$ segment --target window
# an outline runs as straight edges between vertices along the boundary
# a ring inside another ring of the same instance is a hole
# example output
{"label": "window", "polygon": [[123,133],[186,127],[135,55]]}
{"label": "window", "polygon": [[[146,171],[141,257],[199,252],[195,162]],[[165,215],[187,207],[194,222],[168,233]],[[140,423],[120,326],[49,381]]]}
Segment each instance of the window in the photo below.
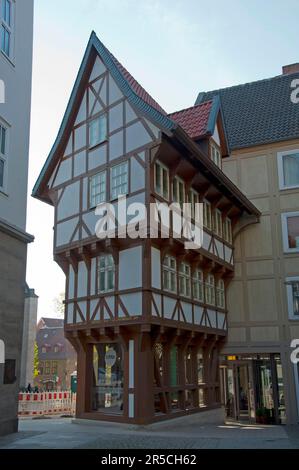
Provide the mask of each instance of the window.
{"label": "window", "polygon": [[1,23],[1,35],[0,39],[1,43],[1,50],[10,58],[12,54],[11,40],[12,30],[12,4],[11,0],[2,0]]}
{"label": "window", "polygon": [[58,347],[60,346],[56,345],[54,347],[54,353],[58,353],[60,348]]}
{"label": "window", "polygon": [[52,372],[50,372],[51,370],[50,361],[46,361],[45,364],[45,374],[48,375]]}
{"label": "window", "polygon": [[97,266],[98,272],[98,292],[103,293],[113,291],[115,288],[115,269],[114,260],[112,255],[105,255],[98,257],[98,268]]}
{"label": "window", "polygon": [[56,361],[52,361],[52,374],[57,375],[58,369],[58,362]]}
{"label": "window", "polygon": [[181,207],[185,201],[185,188],[184,183],[180,178],[176,177],[175,177],[172,184],[172,194],[173,202],[178,203],[179,203]]}
{"label": "window", "polygon": [[278,162],[279,184],[280,189],[286,189],[295,187],[299,187],[299,150],[291,150],[293,151],[281,152],[277,153]]}
{"label": "window", "polygon": [[213,223],[213,229],[216,234],[221,237],[222,235],[222,216],[221,212],[217,209],[216,208],[214,212]]}
{"label": "window", "polygon": [[155,190],[156,193],[167,199],[169,198],[169,174],[168,169],[159,162],[157,161],[155,164],[154,182]]}
{"label": "window", "polygon": [[4,189],[5,185],[5,170],[6,162],[7,142],[7,130],[0,123],[0,189]]}
{"label": "window", "polygon": [[92,120],[89,124],[89,147],[93,147],[103,142],[107,139],[107,119],[106,114],[103,114],[98,117]]}
{"label": "window", "polygon": [[224,281],[221,279],[220,279],[217,284],[216,292],[217,296],[217,306],[221,308],[225,308],[225,288]]}
{"label": "window", "polygon": [[191,189],[188,194],[188,202],[190,203],[191,207],[191,218],[194,220],[199,221],[199,216],[200,214],[198,208],[199,210],[199,206],[196,206],[196,204],[199,204],[199,195],[195,190]]}
{"label": "window", "polygon": [[176,259],[173,257],[166,255],[164,259],[163,266],[163,288],[171,292],[177,292],[177,282],[176,263]]}
{"label": "window", "polygon": [[205,286],[205,299],[206,303],[211,305],[215,305],[215,280],[213,275],[211,274],[209,274],[206,279]]}
{"label": "window", "polygon": [[105,171],[94,175],[90,178],[90,207],[96,207],[97,205],[106,201],[106,173]]}
{"label": "window", "polygon": [[204,203],[203,212],[203,226],[210,230],[212,229],[212,219],[211,204],[207,201],[205,199]]}
{"label": "window", "polygon": [[225,218],[223,226],[224,234],[224,238],[228,243],[232,244],[232,226],[231,219],[227,218]]}
{"label": "window", "polygon": [[299,212],[290,212],[282,214],[282,221],[283,243],[283,247],[285,252],[299,252]]}
{"label": "window", "polygon": [[212,144],[211,145],[211,158],[216,165],[220,168],[222,167],[222,162],[221,153],[219,148]]}
{"label": "window", "polygon": [[185,263],[181,263],[179,269],[179,291],[180,295],[188,297],[191,297],[191,268],[189,264]]}
{"label": "window", "polygon": [[288,310],[289,318],[299,320],[299,277],[290,277],[286,279],[287,293]]}
{"label": "window", "polygon": [[192,280],[193,296],[194,299],[202,302],[204,300],[204,296],[203,285],[204,287],[203,280],[203,273],[200,269],[196,269],[193,274]]}
{"label": "window", "polygon": [[115,199],[119,196],[122,195],[126,195],[128,192],[128,162],[127,162],[120,164],[111,168],[111,199]]}
{"label": "window", "polygon": [[45,354],[47,352],[47,348],[44,346],[43,345],[41,349],[43,354]]}
{"label": "window", "polygon": [[39,370],[38,368],[39,375],[43,375],[44,371],[44,363],[45,362],[41,361],[39,363]]}

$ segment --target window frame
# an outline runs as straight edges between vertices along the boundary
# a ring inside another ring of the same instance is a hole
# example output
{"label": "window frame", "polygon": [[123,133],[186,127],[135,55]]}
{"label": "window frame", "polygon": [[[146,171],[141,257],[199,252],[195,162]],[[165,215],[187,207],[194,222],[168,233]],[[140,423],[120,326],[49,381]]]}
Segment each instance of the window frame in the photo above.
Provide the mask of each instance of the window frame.
{"label": "window frame", "polygon": [[[170,185],[169,176],[169,169],[163,164],[158,160],[157,160],[154,165],[154,192],[163,198],[167,200],[169,200],[169,189]],[[161,172],[161,182],[160,188],[161,186],[161,191],[158,191],[157,186],[157,176],[156,167],[159,166],[162,171]],[[164,183],[163,172],[164,170],[167,174],[167,190],[164,194]]]}
{"label": "window frame", "polygon": [[[15,0],[1,0],[0,19],[0,51],[9,61],[13,61],[14,57],[14,31],[15,17],[14,19],[15,13]],[[3,31],[7,32],[9,39],[9,47],[8,54],[5,48],[2,48],[3,35]],[[7,3],[9,3],[10,7],[10,21],[9,24],[4,16],[4,10]]]}
{"label": "window frame", "polygon": [[190,189],[188,192],[187,197],[188,204],[189,202],[191,206],[191,219],[197,222],[199,222],[195,216],[196,215],[195,206],[196,203],[200,204],[199,194],[195,189],[191,188]]}
{"label": "window frame", "polygon": [[[116,287],[115,280],[116,282],[116,271],[115,262],[113,256],[110,254],[102,254],[96,257],[96,291],[98,295],[100,295],[115,291]],[[110,272],[114,273],[113,274],[113,287],[109,289],[108,286],[108,277]],[[100,277],[100,273],[104,272],[105,289],[100,289],[100,284],[101,282]],[[105,259],[105,266],[103,267],[100,266],[100,259]],[[108,258],[112,260],[112,265],[109,265],[107,262]]]}
{"label": "window frame", "polygon": [[[98,204],[105,203],[107,200],[107,172],[108,171],[104,170],[103,171],[95,173],[89,177],[89,208],[91,209],[96,208]],[[93,196],[92,193],[93,185],[92,183],[95,178],[101,176],[99,175],[104,175],[105,179],[104,183],[99,183],[94,187],[104,184],[105,188],[103,192],[104,194],[104,200],[96,203],[93,201],[93,197],[97,197],[97,196],[102,193],[99,193]]]}
{"label": "window frame", "polygon": [[288,233],[288,226],[287,222],[288,218],[297,217],[299,218],[299,211],[294,211],[296,212],[286,212],[281,214],[282,230],[283,251],[285,253],[295,253],[299,252],[299,246],[294,248],[290,248],[289,246]]}
{"label": "window frame", "polygon": [[[8,160],[8,127],[4,125],[2,121],[0,121],[0,161],[3,162],[3,182],[2,186],[0,181],[0,192],[7,192],[7,174],[8,168],[7,170]],[[4,152],[3,154],[2,149],[3,141],[2,143],[3,134],[3,132],[5,136],[4,143]]]}
{"label": "window frame", "polygon": [[[221,150],[219,146],[216,143],[212,142],[211,141],[210,148],[211,156],[211,160],[216,164],[218,168],[222,169],[222,159]],[[214,154],[215,156],[217,152],[217,158],[214,159]],[[218,161],[215,161],[216,160]]]}
{"label": "window frame", "polygon": [[[163,260],[162,263],[162,284],[163,290],[174,294],[177,294],[178,290],[177,269],[177,261],[175,257],[171,255],[165,255]],[[170,265],[170,263],[166,265],[166,260],[170,260],[169,261],[173,260],[175,262],[175,266],[173,269]],[[168,285],[171,287],[166,287],[165,284],[164,279],[164,275],[165,271],[167,273]],[[174,275],[175,282],[174,289],[171,288],[172,283],[171,282],[172,277],[171,274],[175,274]]]}
{"label": "window frame", "polygon": [[[225,309],[226,307],[225,288],[225,284],[223,280],[224,279],[219,279],[216,284],[216,306],[222,309]],[[221,299],[220,303],[219,300],[219,299]]]}
{"label": "window frame", "polygon": [[[102,112],[101,114],[95,117],[91,118],[89,122],[88,123],[88,146],[89,150],[94,148],[106,142],[108,138],[108,121],[107,114],[106,112]],[[103,118],[105,119],[105,136],[101,139],[96,141],[97,142],[91,143],[91,126],[94,122],[99,121]]]}
{"label": "window frame", "polygon": [[293,150],[289,150],[278,152],[277,153],[277,163],[278,169],[279,189],[282,190],[286,190],[299,188],[299,180],[297,185],[288,185],[286,186],[284,183],[284,178],[283,161],[283,157],[293,154],[299,153],[299,149],[291,149]]}
{"label": "window frame", "polygon": [[[204,199],[203,202],[204,205],[203,210],[203,226],[210,231],[214,230],[213,229],[213,214],[211,204],[208,200]],[[208,212],[210,215],[210,223],[209,225],[206,223],[208,219],[207,220],[207,216]],[[206,211],[206,207],[209,207],[209,211]]]}
{"label": "window frame", "polygon": [[290,283],[296,281],[299,285],[299,276],[294,276],[290,277],[286,277],[285,280],[287,284],[286,285],[287,304],[288,308],[288,318],[291,320],[295,320],[299,321],[299,313],[298,315],[294,313],[293,294],[293,287]]}
{"label": "window frame", "polygon": [[[187,298],[191,298],[192,296],[192,272],[190,263],[182,262],[179,264],[178,275],[178,285],[179,295]],[[185,268],[190,271],[187,273],[185,269]],[[184,270],[183,271],[180,269],[184,268]],[[189,289],[189,294],[188,292]]]}
{"label": "window frame", "polygon": [[[129,194],[129,164],[128,160],[125,160],[125,161],[112,166],[110,169],[110,201],[116,200],[119,196],[124,196],[128,194]],[[113,195],[113,180],[114,178],[122,176],[122,174],[119,175],[115,177],[113,175],[113,171],[117,168],[122,166],[126,166],[126,179],[127,177],[126,183],[123,183],[120,185],[121,187],[125,184],[126,184],[126,192],[122,192],[115,195]]]}
{"label": "window frame", "polygon": [[223,222],[223,237],[226,242],[232,245],[233,241],[232,230],[232,220],[228,217],[226,217]]}
{"label": "window frame", "polygon": [[[206,276],[205,283],[205,302],[207,305],[216,306],[216,294],[215,277],[213,274],[209,274]],[[210,295],[208,295],[208,291],[212,293],[211,298],[211,302],[210,299],[207,298],[210,297]],[[212,279],[213,277],[213,283],[210,283],[209,280]]]}
{"label": "window frame", "polygon": [[[222,213],[220,210],[216,208],[213,212],[213,218],[212,216],[213,222],[213,231],[218,237],[222,238],[223,236],[223,226]],[[218,215],[220,219],[218,221],[217,217]]]}
{"label": "window frame", "polygon": [[[200,302],[204,302],[205,295],[204,290],[204,275],[202,269],[198,268],[197,268],[193,270],[192,275],[192,296],[193,300]],[[195,295],[195,291],[194,284],[198,285],[198,292],[202,295],[197,296]],[[198,276],[199,272],[201,274]]]}
{"label": "window frame", "polygon": [[[186,201],[186,196],[185,183],[183,179],[178,176],[174,176],[171,187],[172,191],[172,202],[180,205],[181,209],[183,206],[183,205]],[[174,197],[174,190],[176,184],[177,186],[177,190],[178,200],[175,200]],[[183,191],[183,199],[181,202],[180,197],[180,185],[182,185]]]}

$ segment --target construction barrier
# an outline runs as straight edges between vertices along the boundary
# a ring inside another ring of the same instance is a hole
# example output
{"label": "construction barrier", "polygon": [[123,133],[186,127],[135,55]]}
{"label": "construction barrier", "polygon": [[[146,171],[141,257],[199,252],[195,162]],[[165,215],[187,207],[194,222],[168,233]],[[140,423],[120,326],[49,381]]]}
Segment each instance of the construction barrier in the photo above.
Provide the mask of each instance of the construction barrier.
{"label": "construction barrier", "polygon": [[63,392],[51,392],[29,393],[19,393],[19,401],[18,412],[19,416],[56,415],[66,414],[75,415],[76,399],[76,394],[69,391],[65,391]]}

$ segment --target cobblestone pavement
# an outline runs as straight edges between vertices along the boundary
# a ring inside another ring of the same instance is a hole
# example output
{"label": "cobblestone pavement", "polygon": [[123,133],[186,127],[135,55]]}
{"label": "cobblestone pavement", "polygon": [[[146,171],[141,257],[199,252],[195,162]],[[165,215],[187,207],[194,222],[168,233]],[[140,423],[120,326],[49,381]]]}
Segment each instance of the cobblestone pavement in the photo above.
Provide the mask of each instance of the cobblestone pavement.
{"label": "cobblestone pavement", "polygon": [[202,425],[194,423],[177,425],[172,423],[154,429],[129,427],[105,423],[97,424],[78,424],[72,423],[71,419],[61,418],[53,419],[20,419],[20,433],[0,438],[0,449],[59,449],[63,448],[70,449],[74,448],[95,449],[199,449],[285,449],[299,449],[299,426],[272,426],[228,424],[224,425]]}

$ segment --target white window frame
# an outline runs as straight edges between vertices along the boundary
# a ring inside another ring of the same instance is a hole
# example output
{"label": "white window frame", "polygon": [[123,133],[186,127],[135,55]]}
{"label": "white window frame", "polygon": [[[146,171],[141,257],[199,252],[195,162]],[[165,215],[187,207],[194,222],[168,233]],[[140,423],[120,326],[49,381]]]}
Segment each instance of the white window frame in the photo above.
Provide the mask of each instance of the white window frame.
{"label": "white window frame", "polygon": [[214,163],[221,169],[222,169],[222,160],[221,151],[219,147],[216,144],[212,143],[211,144],[211,158]]}
{"label": "white window frame", "polygon": [[[203,271],[200,269],[195,269],[192,275],[192,287],[193,299],[200,302],[204,302],[204,280]],[[196,290],[197,292],[198,290],[198,296],[197,294]]]}
{"label": "white window frame", "polygon": [[[3,182],[2,186],[0,183],[0,192],[8,193],[7,192],[7,179],[8,167],[7,169],[8,163],[8,127],[6,126],[0,121],[0,159],[2,163],[3,161]],[[4,153],[2,151],[2,133],[4,129],[4,131],[5,136]]]}
{"label": "white window frame", "polygon": [[[107,135],[108,131],[107,126],[107,113],[103,113],[98,116],[90,120],[89,124],[88,125],[89,143],[89,147],[90,149],[95,147],[101,144],[106,141],[107,141]],[[98,134],[94,141],[92,141],[92,135],[91,131],[92,127],[97,121],[98,123]],[[101,135],[101,123],[103,122],[105,123],[105,127],[103,130],[103,135]]]}
{"label": "white window frame", "polygon": [[293,217],[299,217],[299,211],[295,211],[297,212],[291,212],[283,213],[281,214],[282,226],[283,249],[284,253],[294,253],[299,252],[299,246],[295,248],[291,248],[289,247],[288,234],[287,219]]}
{"label": "white window frame", "polygon": [[[6,0],[0,0],[0,50],[4,56],[8,58],[11,62],[14,58],[14,35],[15,13],[15,0]],[[2,47],[2,32],[4,28],[9,35],[9,49],[8,54]],[[5,18],[3,16],[4,6],[6,3],[6,1],[10,4],[10,24],[6,22]]]}
{"label": "white window frame", "polygon": [[[128,161],[126,161],[119,164],[112,167],[111,166],[110,173],[110,200],[114,200],[118,198],[118,196],[124,196],[128,194],[129,190],[129,168]],[[118,179],[123,177],[124,176],[125,177],[125,181],[121,181],[120,184],[114,185],[114,180],[118,178]],[[126,169],[124,170],[126,171],[121,171],[119,175],[114,175],[114,171],[115,171],[120,168],[122,170]]]}
{"label": "white window frame", "polygon": [[[162,276],[163,286],[163,290],[173,293],[177,293],[177,265],[176,258],[172,256],[169,255],[165,255],[162,266],[163,275]],[[167,285],[165,282],[165,276],[167,280]],[[173,264],[173,266],[170,265]],[[174,282],[171,281],[174,280]]]}
{"label": "white window frame", "polygon": [[[203,202],[204,205],[203,210],[203,223],[204,227],[211,231],[213,226],[213,215],[212,210],[211,203],[205,199]],[[207,210],[207,207],[209,207],[209,210]],[[209,217],[208,219],[208,215],[209,213]]]}
{"label": "white window frame", "polygon": [[223,279],[219,279],[216,286],[216,303],[217,307],[224,309],[225,309],[225,285]]}
{"label": "white window frame", "polygon": [[284,183],[283,159],[284,156],[286,156],[299,153],[299,149],[293,149],[291,150],[290,150],[279,152],[277,154],[278,175],[279,181],[279,189],[281,190],[294,189],[299,187],[299,180],[297,185],[286,186]]}
{"label": "white window frame", "polygon": [[288,306],[288,316],[290,320],[295,320],[299,321],[299,314],[294,314],[293,295],[293,289],[292,282],[297,282],[299,285],[299,276],[294,276],[296,277],[288,277],[285,279],[286,283],[287,304]]}
{"label": "white window frame", "polygon": [[[96,207],[99,204],[106,202],[107,196],[107,173],[106,171],[102,171],[91,176],[89,180],[90,187],[89,194],[89,207],[92,208]],[[96,192],[96,188],[102,186],[100,185],[104,185],[104,189],[102,191]],[[104,181],[98,181],[96,184],[96,179],[101,177],[104,176]]]}
{"label": "white window frame", "polygon": [[[173,178],[172,185],[172,202],[179,204],[182,208],[186,198],[185,193],[185,184],[183,180],[180,177],[176,176]],[[175,201],[175,191],[177,194],[177,198]],[[183,197],[181,199],[181,192],[182,190],[182,195]]]}
{"label": "white window frame", "polygon": [[217,236],[222,237],[223,235],[223,229],[222,214],[220,210],[219,209],[215,209],[213,215],[213,230]]}
{"label": "white window frame", "polygon": [[190,264],[183,262],[181,262],[179,266],[179,271],[178,275],[179,279],[179,295],[186,297],[191,298],[191,268]]}
{"label": "white window frame", "polygon": [[[97,292],[98,294],[102,294],[115,291],[115,265],[113,256],[110,254],[104,254],[106,255],[101,255],[97,257]],[[113,287],[109,288],[108,285],[108,281],[109,273],[112,273],[113,277]],[[104,284],[105,284],[104,288],[101,288],[101,273],[104,273]],[[101,266],[101,260],[105,261],[104,262],[104,266]]]}
{"label": "white window frame", "polygon": [[[155,162],[154,169],[154,188],[155,192],[165,199],[169,201],[169,169],[159,161],[158,160]],[[157,180],[157,173],[156,168],[159,167],[161,171],[160,174],[160,184],[158,187]],[[165,172],[167,176],[166,182],[167,180],[167,186],[168,187],[164,188],[164,176]],[[158,189],[159,187],[160,185],[160,190]]]}
{"label": "white window frame", "polygon": [[215,279],[214,275],[210,274],[208,274],[205,281],[205,300],[206,304],[210,305],[215,306],[216,301],[215,296]]}

